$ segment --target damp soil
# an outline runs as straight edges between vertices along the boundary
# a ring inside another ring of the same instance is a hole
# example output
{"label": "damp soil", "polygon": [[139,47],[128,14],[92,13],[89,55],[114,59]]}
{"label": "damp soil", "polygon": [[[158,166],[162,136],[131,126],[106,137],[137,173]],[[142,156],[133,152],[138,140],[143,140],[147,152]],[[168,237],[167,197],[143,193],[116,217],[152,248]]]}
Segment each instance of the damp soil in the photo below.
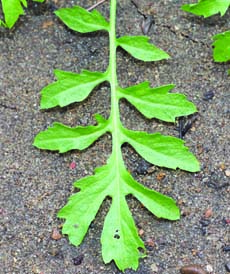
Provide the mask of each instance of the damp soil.
{"label": "damp soil", "polygon": [[[93,173],[94,168],[106,163],[111,151],[111,138],[107,134],[84,152],[74,151],[63,154],[38,150],[32,144],[37,133],[45,129],[57,120],[70,126],[95,124],[94,112],[108,117],[110,109],[110,97],[108,85],[100,85],[82,104],[73,104],[67,107],[41,111],[39,107],[41,88],[54,81],[53,68],[76,72],[86,69],[104,71],[108,64],[108,38],[106,33],[100,32],[82,35],[69,30],[52,14],[55,8],[71,6],[75,4],[88,7],[97,1],[70,1],[58,0],[44,4],[31,4],[12,31],[0,29],[0,114],[1,126],[0,223],[0,272],[6,274],[89,274],[111,274],[120,273],[114,263],[104,264],[101,256],[100,237],[104,219],[111,202],[109,199],[103,203],[82,244],[78,247],[71,245],[67,237],[59,235],[62,222],[56,215],[59,209],[64,206],[70,194],[74,192],[72,184],[78,179]],[[145,6],[152,2],[155,10],[155,22],[148,34],[152,42],[172,55],[170,60],[153,63],[145,63],[134,59],[120,49],[117,54],[119,83],[124,87],[149,80],[153,86],[175,83],[174,91],[183,93],[197,106],[198,112],[196,119],[192,119],[192,126],[184,136],[185,143],[201,162],[201,172],[193,174],[178,170],[174,171],[152,166],[139,157],[128,145],[123,147],[124,158],[129,170],[137,180],[150,188],[170,196],[176,200],[181,210],[181,220],[174,222],[157,219],[132,197],[128,197],[128,203],[141,237],[147,248],[147,257],[140,260],[140,265],[137,271],[127,269],[125,273],[150,274],[154,273],[171,274],[178,274],[182,266],[196,263],[212,274],[226,274],[230,263],[229,248],[230,193],[229,178],[230,168],[229,157],[230,79],[226,72],[230,65],[214,63],[212,59],[211,37],[217,33],[230,29],[229,12],[223,17],[213,16],[207,20],[182,12],[179,7],[187,1],[172,0],[152,1],[139,1]],[[129,128],[178,136],[177,124],[162,123],[156,120],[146,120],[132,107],[123,100],[120,106],[123,124]],[[117,34],[142,35],[140,25],[143,17],[129,0],[118,1]],[[109,12],[109,4],[105,3],[97,9],[108,18]]]}

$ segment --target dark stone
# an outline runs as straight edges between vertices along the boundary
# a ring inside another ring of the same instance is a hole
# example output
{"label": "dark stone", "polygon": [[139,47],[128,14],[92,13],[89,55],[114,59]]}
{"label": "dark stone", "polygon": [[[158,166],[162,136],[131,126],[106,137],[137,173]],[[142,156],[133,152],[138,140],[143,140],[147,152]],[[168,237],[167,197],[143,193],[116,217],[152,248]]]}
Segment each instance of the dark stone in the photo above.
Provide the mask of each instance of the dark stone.
{"label": "dark stone", "polygon": [[85,255],[81,254],[80,255],[74,258],[73,259],[73,264],[75,265],[79,265],[83,262],[84,256]]}

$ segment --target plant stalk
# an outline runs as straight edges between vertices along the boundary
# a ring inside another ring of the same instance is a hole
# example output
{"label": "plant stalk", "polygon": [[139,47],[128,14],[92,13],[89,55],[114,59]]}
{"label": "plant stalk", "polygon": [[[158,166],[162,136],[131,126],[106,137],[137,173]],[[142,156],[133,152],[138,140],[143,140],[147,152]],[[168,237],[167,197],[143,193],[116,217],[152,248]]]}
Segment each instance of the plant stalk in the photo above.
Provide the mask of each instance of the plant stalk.
{"label": "plant stalk", "polygon": [[110,49],[109,62],[110,84],[111,90],[111,109],[110,118],[112,121],[112,129],[113,147],[112,149],[116,156],[117,160],[118,161],[122,161],[121,148],[121,143],[119,131],[120,131],[121,127],[119,108],[119,99],[117,90],[118,88],[117,74],[116,59],[116,51],[117,47],[116,36],[116,4],[117,6],[116,0],[111,0],[110,5],[110,23],[109,40],[110,46],[109,44]]}
{"label": "plant stalk", "polygon": [[107,0],[102,0],[98,2],[87,9],[87,11],[91,11],[101,4],[105,2]]}

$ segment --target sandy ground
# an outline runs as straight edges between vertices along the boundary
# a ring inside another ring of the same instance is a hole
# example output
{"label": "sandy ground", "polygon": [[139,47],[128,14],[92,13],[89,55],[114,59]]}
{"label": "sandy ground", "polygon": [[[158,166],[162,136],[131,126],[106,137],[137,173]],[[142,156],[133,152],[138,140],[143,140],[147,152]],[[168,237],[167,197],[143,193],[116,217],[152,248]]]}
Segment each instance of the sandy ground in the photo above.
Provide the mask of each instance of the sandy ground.
{"label": "sandy ground", "polygon": [[[33,6],[19,21],[12,31],[0,30],[0,103],[1,137],[0,211],[1,217],[0,244],[0,272],[6,274],[28,274],[32,273],[45,274],[111,274],[120,273],[113,263],[104,266],[101,256],[100,236],[104,218],[110,204],[109,200],[105,201],[81,246],[75,247],[69,244],[68,238],[64,236],[58,240],[52,239],[53,229],[59,230],[62,223],[56,216],[59,209],[64,206],[70,194],[74,191],[72,184],[75,180],[93,173],[94,168],[105,163],[111,151],[111,136],[105,136],[84,152],[74,151],[60,155],[54,152],[41,151],[32,146],[35,135],[56,121],[72,126],[94,124],[93,113],[99,113],[108,118],[110,100],[109,89],[106,85],[96,89],[86,101],[62,109],[58,108],[47,111],[39,110],[40,90],[55,79],[52,72],[54,68],[78,72],[83,69],[104,71],[108,64],[108,37],[103,33],[81,35],[68,30],[51,12],[50,6]],[[124,273],[150,274],[154,273],[171,274],[178,274],[180,267],[189,264],[199,264],[210,273],[217,274],[227,273],[226,264],[230,263],[229,250],[229,221],[230,217],[229,206],[230,191],[229,180],[229,133],[229,108],[230,96],[229,87],[230,79],[227,75],[228,64],[217,64],[212,61],[211,37],[216,33],[230,29],[229,12],[223,17],[215,16],[206,20],[182,12],[179,7],[186,1],[164,0],[154,3],[156,24],[152,27],[149,33],[152,42],[169,53],[172,58],[165,62],[147,63],[137,61],[122,51],[118,52],[118,70],[120,85],[125,87],[148,79],[155,86],[171,83],[176,84],[176,91],[187,95],[197,106],[199,114],[190,131],[185,136],[186,144],[201,162],[201,173],[191,174],[179,170],[172,171],[155,167],[152,172],[143,172],[150,166],[144,161],[128,146],[123,148],[127,166],[136,179],[145,185],[172,197],[177,200],[182,214],[180,221],[174,222],[156,219],[135,200],[129,197],[129,205],[138,228],[142,230],[142,238],[147,248],[147,257],[141,260],[137,271],[128,270]],[[159,123],[155,120],[148,121],[126,102],[121,102],[122,122],[129,128],[153,132],[157,131],[174,136],[178,136],[175,124]],[[128,0],[118,1],[118,35],[129,34],[141,35],[140,24],[142,17]],[[78,4],[87,8],[96,1],[56,1],[56,7]],[[108,18],[109,5],[105,4],[98,9]],[[156,180],[161,172],[165,172],[165,179]],[[207,210],[212,214],[207,218],[203,217]],[[70,165],[74,161],[77,167],[71,170]],[[206,98],[209,92],[214,94],[213,98]],[[151,1],[139,1],[144,4]]]}

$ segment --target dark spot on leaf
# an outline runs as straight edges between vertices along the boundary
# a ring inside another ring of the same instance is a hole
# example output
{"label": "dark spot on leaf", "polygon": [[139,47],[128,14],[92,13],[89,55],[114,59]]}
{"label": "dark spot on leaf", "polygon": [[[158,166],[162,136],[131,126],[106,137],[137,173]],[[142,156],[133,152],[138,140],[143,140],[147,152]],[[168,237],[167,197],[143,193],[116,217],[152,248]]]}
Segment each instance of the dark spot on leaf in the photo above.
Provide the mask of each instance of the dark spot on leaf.
{"label": "dark spot on leaf", "polygon": [[138,249],[141,254],[145,254],[145,249],[141,247],[138,248]]}
{"label": "dark spot on leaf", "polygon": [[120,235],[118,234],[114,234],[114,238],[116,239],[120,239]]}
{"label": "dark spot on leaf", "polygon": [[77,229],[79,226],[78,224],[74,224],[73,227]]}

